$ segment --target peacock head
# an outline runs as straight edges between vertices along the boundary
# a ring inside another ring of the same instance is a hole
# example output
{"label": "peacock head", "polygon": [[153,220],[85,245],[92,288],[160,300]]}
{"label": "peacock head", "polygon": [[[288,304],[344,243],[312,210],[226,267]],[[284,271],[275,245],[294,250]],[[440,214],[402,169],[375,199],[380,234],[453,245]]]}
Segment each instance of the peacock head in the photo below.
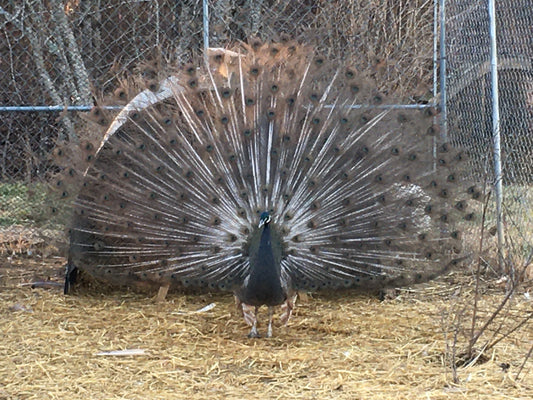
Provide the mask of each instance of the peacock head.
{"label": "peacock head", "polygon": [[265,211],[266,212],[262,212],[260,216],[260,219],[258,227],[260,228],[270,223],[271,219],[271,217],[269,213]]}

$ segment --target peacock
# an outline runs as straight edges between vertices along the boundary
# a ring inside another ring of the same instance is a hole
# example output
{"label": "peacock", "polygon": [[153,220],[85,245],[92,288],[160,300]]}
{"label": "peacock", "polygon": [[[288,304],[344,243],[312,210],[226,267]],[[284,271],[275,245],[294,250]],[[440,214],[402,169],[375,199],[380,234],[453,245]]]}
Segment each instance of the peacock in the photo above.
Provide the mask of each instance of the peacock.
{"label": "peacock", "polygon": [[370,76],[348,65],[333,63],[309,46],[289,40],[267,43],[254,39],[230,49],[212,49],[203,61],[169,69],[154,59],[139,67],[139,80],[125,80],[109,101],[126,105],[118,115],[98,105],[88,114],[92,122],[82,141],[58,143],[54,160],[60,171],[53,182],[61,197],[72,201],[67,271],[65,281],[66,294],[80,269],[108,284],[146,288],[198,288],[233,292],[246,322],[251,326],[250,337],[259,337],[257,315],[260,306],[267,306],[269,318],[266,337],[272,336],[274,307],[282,305],[281,323],[289,321],[298,291],[376,290],[427,281],[446,271],[465,258],[461,226],[475,217],[468,200],[480,198],[480,190],[464,182],[462,170],[469,155],[441,138],[436,108],[406,109],[395,107]]}

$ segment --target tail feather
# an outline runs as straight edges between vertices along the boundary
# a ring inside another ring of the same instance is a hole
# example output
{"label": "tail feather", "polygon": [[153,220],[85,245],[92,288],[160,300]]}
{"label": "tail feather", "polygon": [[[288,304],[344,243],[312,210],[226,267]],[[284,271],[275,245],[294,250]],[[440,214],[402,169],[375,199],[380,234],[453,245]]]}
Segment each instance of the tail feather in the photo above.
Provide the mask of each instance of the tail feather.
{"label": "tail feather", "polygon": [[[367,77],[348,67],[336,67],[306,47],[290,43],[269,45],[253,42],[233,52],[214,51],[202,73],[191,65],[165,80],[154,65],[147,66],[143,81],[147,88],[135,97],[115,119],[98,108],[90,116],[102,128],[99,141],[93,138],[68,154],[57,154],[65,166],[75,160],[76,169],[63,168],[64,184],[74,183],[73,195],[75,214],[71,228],[71,258],[73,263],[101,278],[124,284],[144,281],[182,285],[203,285],[232,290],[244,281],[249,267],[247,250],[260,213],[268,210],[279,233],[283,256],[282,277],[294,287],[309,290],[340,287],[369,288],[405,284],[429,279],[453,266],[461,256],[461,234],[456,224],[471,215],[468,198],[480,198],[480,191],[465,186],[460,175],[468,155],[439,140],[435,110],[397,110]],[[133,93],[131,87],[120,87],[114,94],[122,101]]]}

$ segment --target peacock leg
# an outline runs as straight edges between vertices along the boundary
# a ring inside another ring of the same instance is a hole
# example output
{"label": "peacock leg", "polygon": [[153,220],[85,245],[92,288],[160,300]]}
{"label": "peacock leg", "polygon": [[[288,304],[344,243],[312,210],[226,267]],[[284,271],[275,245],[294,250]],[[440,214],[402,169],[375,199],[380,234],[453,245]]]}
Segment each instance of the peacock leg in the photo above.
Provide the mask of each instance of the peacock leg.
{"label": "peacock leg", "polygon": [[256,317],[254,313],[254,309],[253,306],[240,302],[236,297],[236,301],[242,312],[243,317],[246,323],[250,326],[252,326],[256,320]]}
{"label": "peacock leg", "polygon": [[286,325],[288,322],[292,314],[298,294],[296,291],[293,295],[288,297],[285,303],[281,306],[283,311],[282,315],[280,317],[280,321],[282,325]]}
{"label": "peacock leg", "polygon": [[257,316],[259,307],[256,306],[255,309],[254,318],[251,330],[249,334],[248,335],[249,338],[260,338],[260,336],[257,330]]}
{"label": "peacock leg", "polygon": [[272,338],[272,323],[274,311],[274,308],[270,306],[269,308],[268,306],[268,314],[269,320],[267,333],[266,337],[270,338],[271,336]]}

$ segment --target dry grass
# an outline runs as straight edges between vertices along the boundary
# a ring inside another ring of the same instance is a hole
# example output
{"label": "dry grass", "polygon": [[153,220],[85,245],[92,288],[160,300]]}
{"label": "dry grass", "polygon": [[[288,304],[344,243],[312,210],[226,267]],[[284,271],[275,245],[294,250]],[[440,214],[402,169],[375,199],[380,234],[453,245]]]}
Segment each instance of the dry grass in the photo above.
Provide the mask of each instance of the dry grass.
{"label": "dry grass", "polygon": [[[27,259],[10,259],[1,263],[0,324],[4,338],[0,344],[0,399],[176,399],[284,398],[299,399],[450,399],[465,398],[488,399],[531,399],[533,392],[533,369],[531,359],[527,362],[518,382],[514,378],[533,340],[531,330],[523,330],[498,344],[488,356],[488,362],[458,369],[460,384],[453,384],[447,362],[443,315],[450,311],[462,277],[455,274],[412,291],[402,291],[399,297],[382,302],[372,296],[316,296],[299,305],[288,327],[276,327],[273,339],[249,339],[244,336],[248,329],[235,310],[230,295],[169,295],[166,303],[158,304],[141,294],[114,292],[102,294],[92,290],[80,290],[77,295],[63,296],[59,289],[32,289],[24,283],[49,279],[60,281],[62,259],[38,262]],[[481,300],[481,309],[487,309],[502,297],[501,289],[488,286]],[[142,348],[146,354],[134,356],[100,356],[98,352]],[[524,313],[532,308],[523,295],[513,304],[514,312]],[[217,307],[202,313],[193,312],[214,301]],[[511,365],[507,371],[502,370],[502,363]]]}

